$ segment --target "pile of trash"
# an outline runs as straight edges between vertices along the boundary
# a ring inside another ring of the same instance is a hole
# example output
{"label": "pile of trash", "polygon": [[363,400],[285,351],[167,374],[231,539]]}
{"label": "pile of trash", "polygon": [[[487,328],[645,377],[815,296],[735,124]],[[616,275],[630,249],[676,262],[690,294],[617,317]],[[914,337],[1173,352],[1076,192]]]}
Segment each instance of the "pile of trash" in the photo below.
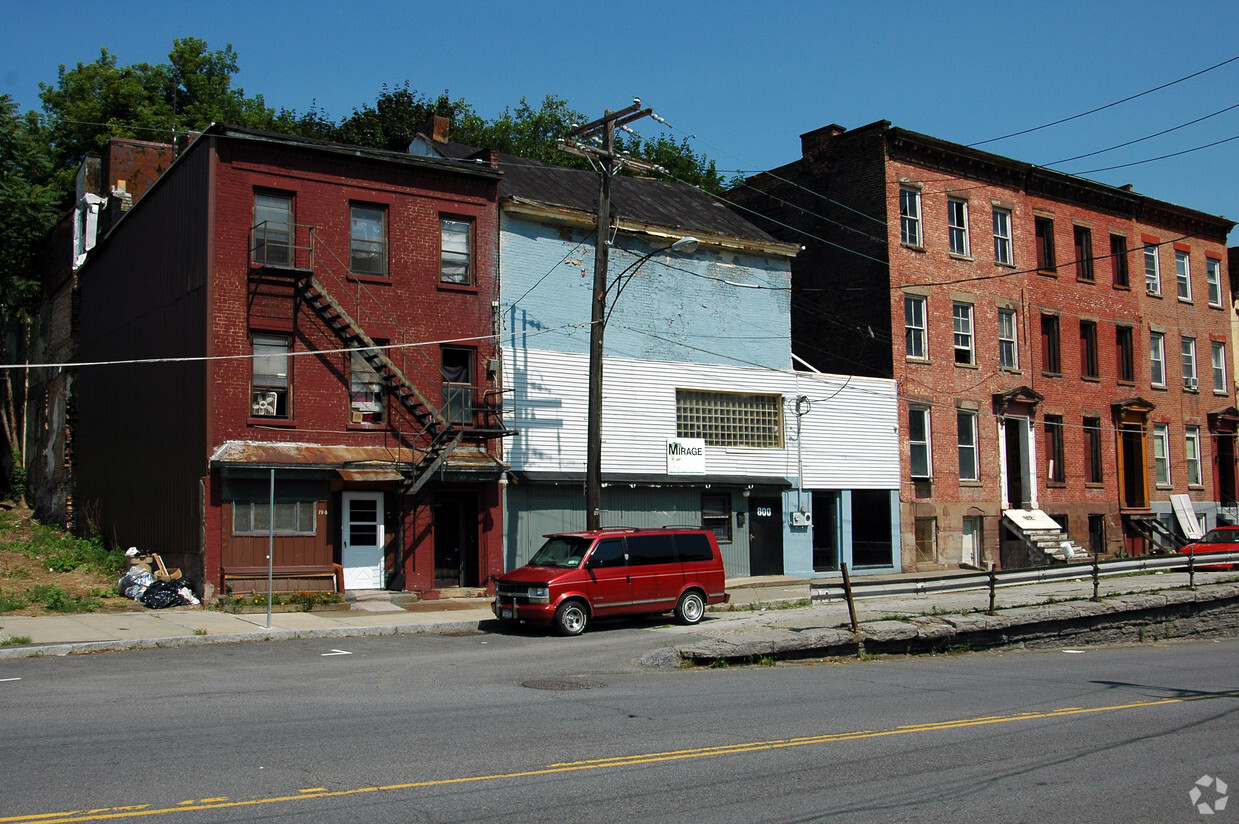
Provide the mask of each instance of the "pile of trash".
{"label": "pile of trash", "polygon": [[126,553],[130,568],[118,582],[118,588],[124,595],[153,609],[184,605],[196,605],[200,603],[191,590],[181,582],[181,573],[179,569],[168,570],[157,553],[143,554],[135,547],[130,547]]}

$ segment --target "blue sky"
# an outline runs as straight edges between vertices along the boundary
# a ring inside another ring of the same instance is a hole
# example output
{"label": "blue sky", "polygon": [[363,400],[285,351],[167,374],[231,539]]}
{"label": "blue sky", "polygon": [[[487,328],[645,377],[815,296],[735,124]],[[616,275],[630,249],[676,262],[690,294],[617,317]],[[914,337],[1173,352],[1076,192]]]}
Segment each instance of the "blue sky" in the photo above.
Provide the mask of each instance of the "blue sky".
{"label": "blue sky", "polygon": [[[477,2],[425,3],[373,0],[363,3],[214,0],[209,4],[61,0],[35,4],[6,0],[0,36],[0,87],[25,109],[39,108],[38,84],[56,82],[58,66],[93,61],[105,46],[123,63],[166,61],[173,39],[195,35],[216,49],[233,44],[242,68],[235,82],[249,94],[262,94],[269,105],[303,111],[315,104],[336,120],[406,79],[419,92],[463,97],[487,118],[525,97],[535,104],[551,93],[591,117],[641,98],[725,171],[768,169],[799,157],[799,134],[834,122],[852,128],[879,120],[955,142],[971,144],[1067,118],[1161,86],[1239,56],[1239,3],[1230,0],[998,3],[956,3],[710,2]],[[1239,136],[1239,107],[1193,125],[1054,168],[1115,185],[1131,184],[1141,193],[1239,221],[1239,139],[1200,149]],[[983,145],[982,149],[1043,165],[1147,137],[1239,104],[1239,60],[1162,90],[1054,127]],[[645,134],[655,127],[649,120],[634,125]]]}

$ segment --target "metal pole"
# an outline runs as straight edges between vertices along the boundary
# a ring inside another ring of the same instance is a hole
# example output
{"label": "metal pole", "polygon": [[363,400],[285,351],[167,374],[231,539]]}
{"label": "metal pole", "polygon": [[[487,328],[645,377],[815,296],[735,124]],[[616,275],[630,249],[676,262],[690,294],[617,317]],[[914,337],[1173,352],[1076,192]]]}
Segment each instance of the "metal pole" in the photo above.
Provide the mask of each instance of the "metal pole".
{"label": "metal pole", "polygon": [[993,562],[989,562],[988,571],[989,606],[987,614],[994,615],[996,606],[996,577],[995,566]]}
{"label": "metal pole", "polygon": [[266,628],[271,629],[273,590],[273,564],[274,530],[275,469],[273,467],[270,472],[269,507],[268,566],[268,588],[267,595]]}

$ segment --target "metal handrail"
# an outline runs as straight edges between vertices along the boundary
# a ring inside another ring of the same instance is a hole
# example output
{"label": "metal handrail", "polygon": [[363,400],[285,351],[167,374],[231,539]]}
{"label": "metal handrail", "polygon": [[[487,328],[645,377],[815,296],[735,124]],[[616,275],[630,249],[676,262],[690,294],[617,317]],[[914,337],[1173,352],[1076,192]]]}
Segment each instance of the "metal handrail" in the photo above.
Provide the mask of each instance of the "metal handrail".
{"label": "metal handrail", "polygon": [[[995,586],[1014,586],[1051,581],[1080,579],[1157,570],[1188,570],[1223,564],[1239,563],[1239,551],[1196,555],[1179,554],[1108,560],[1077,564],[1057,565],[1043,568],[959,573],[927,578],[892,580],[875,579],[850,582],[853,598],[893,595],[923,594],[990,588],[992,578]],[[845,585],[842,580],[810,581],[811,602],[826,602],[846,598]]]}

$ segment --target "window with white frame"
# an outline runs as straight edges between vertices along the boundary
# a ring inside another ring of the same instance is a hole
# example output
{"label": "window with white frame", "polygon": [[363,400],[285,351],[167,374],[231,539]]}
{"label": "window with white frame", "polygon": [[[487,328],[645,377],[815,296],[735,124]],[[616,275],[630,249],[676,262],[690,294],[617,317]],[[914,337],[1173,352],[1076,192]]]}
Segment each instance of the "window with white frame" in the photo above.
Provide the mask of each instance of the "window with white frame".
{"label": "window with white frame", "polygon": [[930,428],[930,410],[926,407],[911,406],[909,410],[909,420],[910,474],[912,478],[923,479],[932,477],[931,435]]}
{"label": "window with white frame", "polygon": [[1187,476],[1189,486],[1199,486],[1203,485],[1202,470],[1200,426],[1186,426],[1185,445]]}
{"label": "window with white frame", "polygon": [[1227,375],[1226,346],[1224,342],[1212,341],[1211,346],[1212,380],[1214,393],[1227,394]]}
{"label": "window with white frame", "polygon": [[1196,342],[1195,338],[1185,336],[1181,340],[1181,348],[1184,389],[1194,391],[1198,390],[1198,383],[1196,353]]}
{"label": "window with white frame", "polygon": [[474,279],[472,252],[473,221],[468,219],[443,217],[440,221],[441,227],[441,269],[440,280],[444,283],[464,285],[473,285]]}
{"label": "window with white frame", "polygon": [[1002,369],[1016,370],[1019,368],[1018,353],[1018,332],[1017,315],[1015,309],[998,309],[998,320],[999,364]]}
{"label": "window with white frame", "polygon": [[1221,270],[1221,265],[1219,260],[1211,258],[1206,258],[1206,270],[1208,289],[1208,301],[1210,306],[1218,307],[1222,307]]}
{"label": "window with white frame", "polygon": [[993,214],[994,255],[996,264],[1013,265],[1012,239],[1011,228],[1011,210],[995,206]]}
{"label": "window with white frame", "polygon": [[379,206],[355,203],[350,205],[350,271],[357,274],[383,276],[387,274],[386,230],[386,208]]}
{"label": "window with white frame", "polygon": [[959,409],[957,413],[957,427],[960,481],[979,481],[979,469],[977,437],[978,433],[977,420],[978,416],[975,411]]}
{"label": "window with white frame", "polygon": [[974,330],[973,325],[974,315],[973,306],[967,303],[955,302],[953,308],[954,354],[956,364],[971,365],[975,363],[974,350]]}
{"label": "window with white frame", "polygon": [[783,444],[782,396],[714,392],[676,389],[677,438],[702,438],[709,446],[767,448],[781,448]]}
{"label": "window with white frame", "polygon": [[254,211],[251,245],[251,258],[254,263],[284,267],[293,264],[293,224],[291,196],[273,193],[255,192]]}
{"label": "window with white frame", "polygon": [[1150,332],[1150,381],[1153,386],[1164,387],[1166,383],[1164,333],[1158,332]]}
{"label": "window with white frame", "polygon": [[1144,260],[1146,279],[1146,291],[1150,294],[1161,295],[1160,267],[1158,253],[1158,246],[1154,244],[1145,244],[1144,249]]}
{"label": "window with white frame", "polygon": [[919,189],[912,187],[900,187],[900,193],[901,243],[920,248],[923,244],[921,217],[921,193]]}
{"label": "window with white frame", "polygon": [[1178,299],[1191,302],[1192,294],[1190,276],[1190,257],[1188,252],[1180,250],[1175,250],[1176,278]]}
{"label": "window with white frame", "polygon": [[290,340],[288,336],[259,333],[254,333],[252,337],[251,417],[263,417],[286,419],[290,417],[290,394],[289,365]]}
{"label": "window with white frame", "polygon": [[1160,486],[1168,486],[1171,481],[1169,461],[1169,428],[1167,423],[1154,423],[1153,428],[1153,441],[1155,476],[1155,483]]}
{"label": "window with white frame", "polygon": [[968,202],[961,198],[948,198],[948,213],[949,247],[951,254],[966,257],[970,256],[970,242],[968,226]]}
{"label": "window with white frame", "polygon": [[926,297],[917,295],[905,295],[905,332],[906,354],[907,358],[923,359],[927,358],[926,339]]}

